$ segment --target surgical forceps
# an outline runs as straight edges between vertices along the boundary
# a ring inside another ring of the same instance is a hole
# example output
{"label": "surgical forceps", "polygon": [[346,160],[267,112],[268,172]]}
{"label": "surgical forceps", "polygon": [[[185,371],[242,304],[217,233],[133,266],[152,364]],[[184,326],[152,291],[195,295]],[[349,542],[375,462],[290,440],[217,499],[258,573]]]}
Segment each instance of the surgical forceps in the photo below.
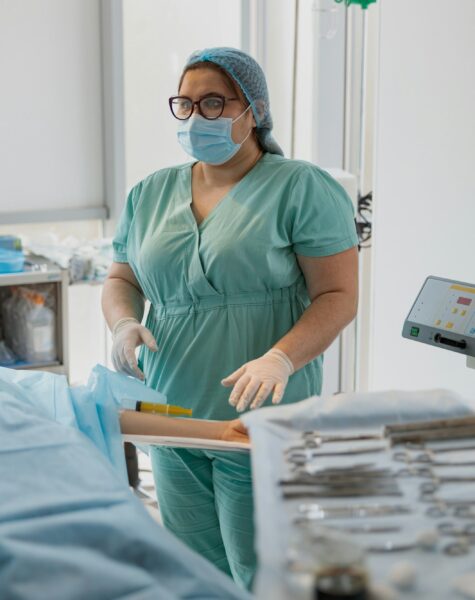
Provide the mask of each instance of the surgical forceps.
{"label": "surgical forceps", "polygon": [[413,456],[408,451],[401,451],[393,453],[393,459],[399,462],[404,462],[409,464],[416,463],[422,463],[431,464],[432,467],[452,467],[475,466],[475,461],[459,461],[449,462],[437,460],[432,453],[432,451],[425,451]]}
{"label": "surgical forceps", "polygon": [[433,493],[439,489],[440,485],[451,483],[475,483],[475,477],[470,476],[466,477],[460,476],[449,476],[441,477],[434,474],[433,476],[433,480],[429,482],[422,482],[420,485],[420,491],[423,493]]}
{"label": "surgical forceps", "polygon": [[322,498],[340,498],[388,496],[403,496],[402,492],[397,487],[385,487],[381,486],[360,488],[356,487],[334,487],[326,488],[322,487],[298,486],[290,488],[284,488],[282,494],[284,499],[292,499],[309,497]]}
{"label": "surgical forceps", "polygon": [[293,473],[293,477],[289,479],[282,479],[278,482],[282,485],[294,483],[313,484],[321,483],[330,484],[337,483],[341,481],[351,483],[361,483],[372,482],[376,480],[393,480],[394,472],[389,468],[372,468],[360,465],[355,467],[323,468],[315,471],[311,471],[305,468],[299,468]]}
{"label": "surgical forceps", "polygon": [[298,465],[302,465],[315,460],[321,457],[331,457],[348,456],[381,452],[386,450],[386,445],[382,446],[367,446],[360,448],[347,449],[336,451],[330,451],[316,452],[317,448],[311,448],[293,447],[286,450],[287,460],[292,463]]}
{"label": "surgical forceps", "polygon": [[395,472],[395,475],[402,477],[414,476],[425,477],[433,480],[430,482],[422,482],[420,486],[420,491],[426,493],[432,493],[436,491],[441,484],[452,483],[475,483],[475,476],[465,475],[439,475],[433,471],[433,467],[437,465],[428,463],[431,465],[429,466],[414,466],[409,465],[405,468]]}
{"label": "surgical forceps", "polygon": [[434,550],[438,541],[438,532],[432,529],[419,533],[414,540],[409,542],[388,540],[381,544],[365,546],[366,552],[381,553],[405,551],[416,549],[429,550]]}
{"label": "surgical forceps", "polygon": [[375,525],[368,523],[364,524],[351,526],[339,527],[332,526],[328,528],[338,532],[353,534],[372,534],[393,533],[401,531],[401,526],[397,525]]}
{"label": "surgical forceps", "polygon": [[315,503],[306,503],[299,506],[298,510],[299,514],[294,517],[294,522],[331,519],[365,518],[372,517],[381,517],[410,514],[411,509],[408,505],[396,504],[361,504],[341,505],[337,506],[333,505],[328,506]]}
{"label": "surgical forceps", "polygon": [[407,467],[399,470],[394,473],[398,477],[412,477],[414,476],[418,477],[422,477],[434,479],[436,477],[434,473],[430,467],[422,466],[415,466],[415,467],[408,465]]}
{"label": "surgical forceps", "polygon": [[383,436],[380,434],[343,434],[323,435],[317,431],[304,431],[301,436],[302,442],[308,447],[318,447],[323,443],[334,443],[352,441],[383,440]]}
{"label": "surgical forceps", "polygon": [[409,442],[420,442],[438,440],[448,440],[468,438],[473,438],[475,434],[475,415],[468,415],[463,417],[433,420],[422,422],[403,423],[389,424],[384,427],[384,436],[390,440],[391,445]]}
{"label": "surgical forceps", "polygon": [[452,516],[456,518],[467,519],[475,519],[475,502],[471,502],[466,504],[461,503],[464,501],[442,501],[436,499],[437,504],[428,507],[426,511],[427,515],[433,518],[440,518],[448,516]]}
{"label": "surgical forceps", "polygon": [[[428,481],[420,483],[420,495],[419,500],[423,502],[437,503],[437,499],[435,493],[439,488],[441,484],[454,483],[475,483],[475,477],[440,477],[434,476],[433,481]],[[460,505],[463,502],[459,502]]]}
{"label": "surgical forceps", "polygon": [[434,447],[429,447],[423,442],[407,442],[404,447],[408,450],[420,450],[424,451],[428,453],[432,453],[436,454],[440,453],[461,452],[469,450],[475,450],[475,445],[464,445],[452,446],[440,447],[432,448]]}
{"label": "surgical forceps", "polygon": [[385,468],[353,469],[349,468],[336,470],[330,468],[321,470],[315,473],[309,473],[301,470],[288,479],[279,479],[279,484],[283,489],[283,494],[285,498],[307,495],[324,497],[341,496],[350,497],[354,495],[362,496],[381,495],[400,495],[397,482],[391,469]]}
{"label": "surgical forceps", "polygon": [[459,536],[471,538],[475,543],[475,523],[468,523],[462,527],[458,526],[451,522],[442,522],[438,524],[438,530],[441,535],[459,537]]}

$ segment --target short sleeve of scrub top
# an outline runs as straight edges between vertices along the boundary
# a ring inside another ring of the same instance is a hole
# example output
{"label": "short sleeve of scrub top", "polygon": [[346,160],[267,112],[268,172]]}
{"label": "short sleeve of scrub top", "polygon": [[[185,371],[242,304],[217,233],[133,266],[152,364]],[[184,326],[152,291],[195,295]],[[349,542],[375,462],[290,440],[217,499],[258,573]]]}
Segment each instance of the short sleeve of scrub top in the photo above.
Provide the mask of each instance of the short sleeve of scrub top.
{"label": "short sleeve of scrub top", "polygon": [[339,253],[356,244],[353,208],[350,200],[343,188],[326,172],[309,165],[300,175],[293,191],[292,198],[294,217],[292,228],[292,234],[293,249],[297,255],[312,257],[321,257]]}
{"label": "short sleeve of scrub top", "polygon": [[[228,404],[229,389],[222,387],[219,381],[243,364],[263,354],[291,329],[310,303],[296,255],[320,257],[336,254],[355,246],[357,241],[352,204],[344,190],[329,174],[312,164],[266,153],[258,162],[215,207],[198,226],[191,210],[191,163],[158,171],[142,181],[129,194],[113,243],[115,262],[128,262],[151,305],[146,324],[157,340],[160,351],[153,353],[143,346],[140,353],[140,363],[145,373],[147,384],[167,395],[168,402],[191,408],[197,418],[231,419],[236,417],[236,410]],[[282,403],[294,402],[320,393],[322,378],[322,355],[292,375]]]}

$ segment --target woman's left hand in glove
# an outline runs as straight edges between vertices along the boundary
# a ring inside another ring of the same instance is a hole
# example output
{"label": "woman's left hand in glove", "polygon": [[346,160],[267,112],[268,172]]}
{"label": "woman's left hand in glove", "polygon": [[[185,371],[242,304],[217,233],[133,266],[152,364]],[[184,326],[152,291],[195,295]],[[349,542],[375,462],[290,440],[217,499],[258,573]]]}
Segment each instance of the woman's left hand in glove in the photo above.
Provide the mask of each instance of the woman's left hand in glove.
{"label": "woman's left hand in glove", "polygon": [[260,407],[273,391],[272,403],[277,405],[283,397],[290,375],[294,372],[294,367],[288,356],[280,350],[274,348],[259,358],[246,363],[237,370],[225,378],[220,382],[226,387],[234,386],[229,399],[229,403],[241,412],[249,406],[253,409]]}

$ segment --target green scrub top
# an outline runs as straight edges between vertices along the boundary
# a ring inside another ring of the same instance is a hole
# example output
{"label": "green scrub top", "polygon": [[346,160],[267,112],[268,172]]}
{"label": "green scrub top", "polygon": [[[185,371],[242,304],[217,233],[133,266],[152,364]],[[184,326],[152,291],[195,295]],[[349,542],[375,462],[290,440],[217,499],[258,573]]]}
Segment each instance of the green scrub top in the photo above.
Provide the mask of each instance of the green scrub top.
{"label": "green scrub top", "polygon": [[[230,388],[224,388],[219,381],[245,363],[262,355],[290,330],[309,304],[304,278],[296,256],[323,257],[341,252],[357,245],[352,203],[344,190],[329,174],[310,163],[288,159],[266,152],[252,169],[240,180],[198,226],[192,211],[191,175],[193,163],[159,170],[136,185],[130,192],[113,241],[114,261],[129,264],[151,306],[145,323],[156,338],[159,349],[155,354],[143,345],[138,358],[148,385],[166,394],[169,403],[191,408],[195,418],[232,419],[239,415],[228,402]],[[296,402],[321,392],[323,356],[319,356],[290,377],[282,403]]]}

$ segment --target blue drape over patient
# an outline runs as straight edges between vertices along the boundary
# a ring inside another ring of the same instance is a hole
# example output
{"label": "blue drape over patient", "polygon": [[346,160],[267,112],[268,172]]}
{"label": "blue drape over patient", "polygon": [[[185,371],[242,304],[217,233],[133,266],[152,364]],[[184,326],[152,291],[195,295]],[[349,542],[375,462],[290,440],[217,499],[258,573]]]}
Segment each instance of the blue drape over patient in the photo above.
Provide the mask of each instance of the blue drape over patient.
{"label": "blue drape over patient", "polygon": [[24,410],[37,410],[42,415],[64,425],[75,428],[87,436],[109,461],[120,475],[127,481],[124,453],[117,410],[121,407],[133,409],[136,400],[152,402],[165,402],[165,397],[136,379],[122,374],[113,372],[100,365],[96,365],[90,375],[86,386],[69,387],[65,377],[42,371],[18,371],[0,367],[0,389],[19,401]]}
{"label": "blue drape over patient", "polygon": [[0,369],[0,598],[31,600],[50,598],[99,600],[118,599],[246,599],[250,596],[236,588],[233,582],[210,563],[190,550],[170,533],[154,522],[126,485],[122,444],[118,428],[117,409],[120,400],[125,401],[130,391],[125,376],[116,376],[99,367],[95,369],[87,386],[80,388],[68,388],[65,378],[51,374]]}

